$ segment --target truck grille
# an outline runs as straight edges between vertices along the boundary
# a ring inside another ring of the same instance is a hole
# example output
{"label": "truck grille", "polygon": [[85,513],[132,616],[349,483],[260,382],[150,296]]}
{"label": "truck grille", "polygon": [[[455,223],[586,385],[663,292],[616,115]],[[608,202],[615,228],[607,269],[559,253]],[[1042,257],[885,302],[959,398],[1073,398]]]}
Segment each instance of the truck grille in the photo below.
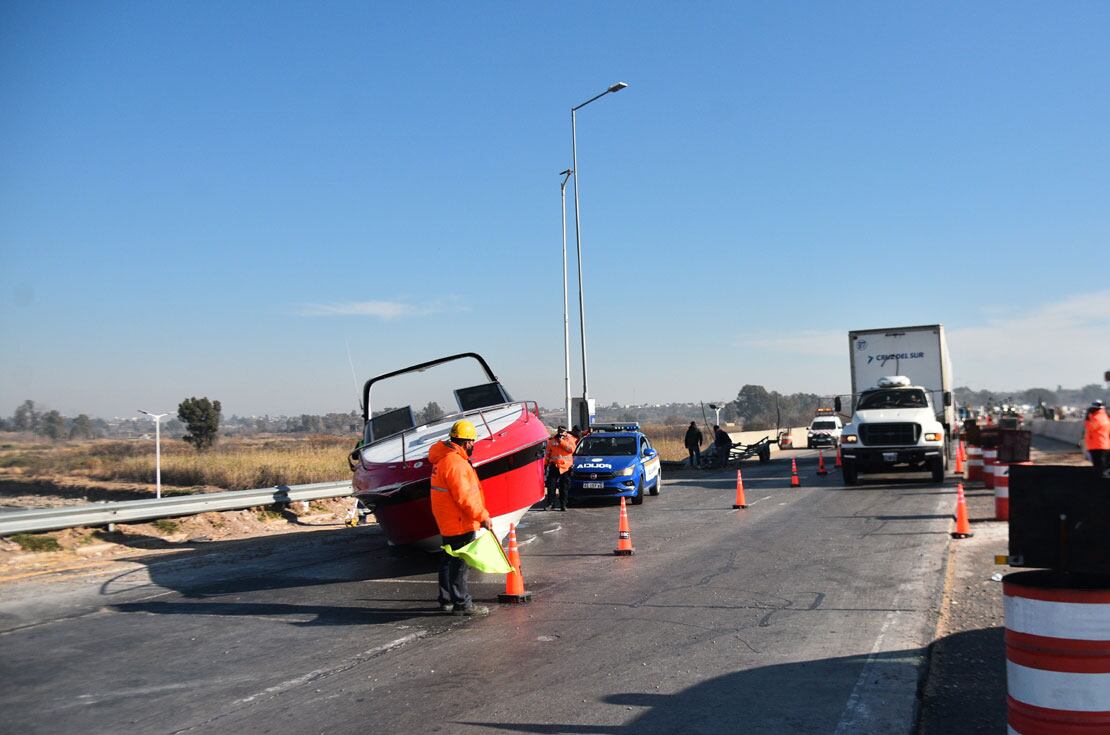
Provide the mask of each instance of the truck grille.
{"label": "truck grille", "polygon": [[921,425],[914,423],[887,423],[871,424],[865,423],[860,425],[860,437],[863,444],[869,446],[900,446],[917,445],[921,432]]}

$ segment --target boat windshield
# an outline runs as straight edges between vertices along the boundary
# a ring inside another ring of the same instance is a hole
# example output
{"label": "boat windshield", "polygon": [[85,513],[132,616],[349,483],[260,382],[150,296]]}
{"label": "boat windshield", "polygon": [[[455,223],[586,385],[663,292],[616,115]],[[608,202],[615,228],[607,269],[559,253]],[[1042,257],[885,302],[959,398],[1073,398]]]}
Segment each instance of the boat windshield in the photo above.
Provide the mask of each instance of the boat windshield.
{"label": "boat windshield", "polygon": [[618,456],[634,456],[636,452],[636,438],[631,436],[588,436],[582,440],[575,453],[579,455]]}
{"label": "boat windshield", "polygon": [[925,393],[920,390],[892,389],[888,390],[877,390],[865,393],[861,397],[856,410],[914,408],[923,408],[928,405]]}

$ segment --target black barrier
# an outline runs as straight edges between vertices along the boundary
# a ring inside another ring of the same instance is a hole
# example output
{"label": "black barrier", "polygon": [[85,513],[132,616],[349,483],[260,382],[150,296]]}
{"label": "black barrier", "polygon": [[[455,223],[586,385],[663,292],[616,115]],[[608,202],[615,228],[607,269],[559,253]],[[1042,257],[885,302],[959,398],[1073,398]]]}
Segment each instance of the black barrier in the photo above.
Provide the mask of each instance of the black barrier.
{"label": "black barrier", "polygon": [[1014,567],[1035,567],[1082,574],[1110,575],[1110,479],[1098,478],[1091,466],[1011,465],[1009,473],[1009,564]]}

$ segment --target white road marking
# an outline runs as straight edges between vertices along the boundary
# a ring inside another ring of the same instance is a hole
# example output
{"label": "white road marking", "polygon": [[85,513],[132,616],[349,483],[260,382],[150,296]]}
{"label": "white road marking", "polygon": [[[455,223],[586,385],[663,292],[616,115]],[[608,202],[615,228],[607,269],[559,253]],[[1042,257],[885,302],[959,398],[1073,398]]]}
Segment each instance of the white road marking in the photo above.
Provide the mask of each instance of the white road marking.
{"label": "white road marking", "polygon": [[865,697],[868,682],[875,678],[873,671],[877,655],[881,649],[886,634],[901,611],[892,610],[887,616],[858,677],[833,735],[845,735],[849,733],[870,732],[868,726],[872,715],[870,706]]}
{"label": "white road marking", "polygon": [[253,695],[238,700],[233,704],[245,704],[263,696],[275,694],[303,685],[319,677],[328,675],[335,672],[348,669],[367,659],[423,637],[428,633],[424,630],[420,630],[355,655],[350,663],[333,669],[317,669],[267,688]]}

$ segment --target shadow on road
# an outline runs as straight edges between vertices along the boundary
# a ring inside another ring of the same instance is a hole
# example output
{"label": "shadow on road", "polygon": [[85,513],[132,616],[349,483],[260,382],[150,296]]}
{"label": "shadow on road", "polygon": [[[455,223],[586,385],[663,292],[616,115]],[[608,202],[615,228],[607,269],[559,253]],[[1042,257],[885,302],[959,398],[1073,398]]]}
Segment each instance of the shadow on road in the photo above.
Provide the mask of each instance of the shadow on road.
{"label": "shadow on road", "polygon": [[[620,726],[568,723],[459,722],[508,732],[550,734],[567,733],[586,735],[700,734],[741,733],[833,733],[842,719],[848,726],[847,732],[880,732],[866,717],[881,697],[881,692],[866,691],[870,682],[915,679],[921,650],[906,650],[894,652],[824,659],[760,667],[717,677],[671,695],[650,691],[633,691],[606,696],[600,701],[614,706],[613,719],[622,719],[629,713],[619,713],[616,708],[644,710]],[[912,706],[907,708],[902,732],[909,731]],[[828,706],[829,701],[842,701],[847,704],[843,712]],[[859,689],[853,707],[853,685]],[[859,676],[867,663],[867,677]]]}
{"label": "shadow on road", "polygon": [[[644,691],[631,691],[602,697],[601,702],[625,709],[645,709],[621,725],[471,721],[457,723],[519,733],[605,735],[757,733],[831,733],[838,730],[852,733],[893,731],[926,733],[999,732],[1005,728],[1005,677],[1001,628],[992,628],[954,634],[936,642],[934,656],[945,656],[938,669],[931,672],[920,716],[920,730],[912,728],[913,704],[905,701],[894,719],[882,706],[886,697],[885,682],[919,678],[920,648],[874,654],[832,658],[759,667],[715,678],[673,694]],[[944,666],[977,664],[980,672],[969,687],[966,675],[956,676]],[[828,702],[838,700],[846,703],[842,711],[829,711]],[[611,719],[622,719],[622,713],[614,711]]]}

